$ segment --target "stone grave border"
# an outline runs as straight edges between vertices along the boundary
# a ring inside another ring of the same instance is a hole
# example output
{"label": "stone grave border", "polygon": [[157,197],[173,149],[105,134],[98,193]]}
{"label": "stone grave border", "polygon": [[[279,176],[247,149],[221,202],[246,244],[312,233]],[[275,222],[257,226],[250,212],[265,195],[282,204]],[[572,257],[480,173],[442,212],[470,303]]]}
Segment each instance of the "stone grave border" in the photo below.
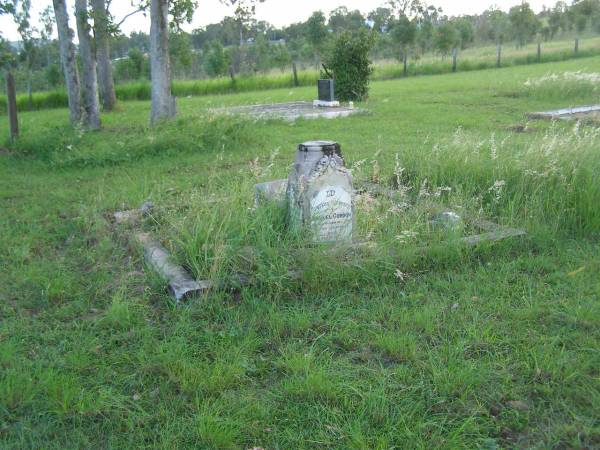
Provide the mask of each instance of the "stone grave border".
{"label": "stone grave border", "polygon": [[250,117],[260,120],[280,119],[289,122],[293,122],[299,119],[321,119],[319,118],[331,119],[347,117],[353,115],[366,113],[367,111],[359,108],[340,106],[331,106],[327,105],[315,106],[312,102],[300,101],[295,102],[247,105],[216,108],[209,110],[213,113],[221,115],[238,115]]}
{"label": "stone grave border", "polygon": [[600,105],[590,105],[588,106],[584,106],[567,108],[561,109],[542,112],[536,112],[527,114],[527,119],[537,120],[541,119],[546,120],[576,120],[582,118],[577,116],[596,112],[600,113]]}
{"label": "stone grave border", "polygon": [[[195,280],[184,268],[173,263],[171,256],[165,248],[154,238],[148,233],[142,232],[139,228],[140,222],[151,213],[153,206],[150,202],[146,202],[141,208],[135,210],[117,211],[113,213],[111,219],[119,233],[123,234],[133,247],[142,249],[146,264],[150,267],[163,279],[167,282],[168,290],[177,303],[196,297],[202,296],[215,289],[234,289],[252,285],[254,280],[242,274],[232,275],[229,279],[217,282],[204,279]],[[482,233],[470,235],[461,238],[457,241],[464,245],[473,247],[486,242],[495,242],[517,237],[521,237],[527,234],[525,230],[503,226],[488,220],[473,220],[472,225]],[[362,183],[356,192],[368,192],[375,196],[383,196],[393,199],[397,198],[398,191],[373,183]],[[362,248],[376,248],[377,244],[371,241],[334,244],[330,250],[337,251],[347,251],[358,250]],[[302,273],[290,271],[289,275],[294,279],[299,279]],[[250,253],[254,252],[254,247],[248,246],[243,249]],[[270,183],[281,183],[281,179]],[[258,196],[255,201],[259,201]]]}

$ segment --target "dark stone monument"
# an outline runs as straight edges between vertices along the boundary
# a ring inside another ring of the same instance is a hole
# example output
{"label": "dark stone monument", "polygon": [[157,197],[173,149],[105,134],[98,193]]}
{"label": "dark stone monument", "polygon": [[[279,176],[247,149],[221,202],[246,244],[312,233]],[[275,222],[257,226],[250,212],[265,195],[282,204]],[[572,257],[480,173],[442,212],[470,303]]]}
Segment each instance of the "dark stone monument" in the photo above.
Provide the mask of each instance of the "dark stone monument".
{"label": "dark stone monument", "polygon": [[330,79],[318,79],[318,97],[319,101],[328,102],[334,102],[335,100],[334,84],[334,80]]}

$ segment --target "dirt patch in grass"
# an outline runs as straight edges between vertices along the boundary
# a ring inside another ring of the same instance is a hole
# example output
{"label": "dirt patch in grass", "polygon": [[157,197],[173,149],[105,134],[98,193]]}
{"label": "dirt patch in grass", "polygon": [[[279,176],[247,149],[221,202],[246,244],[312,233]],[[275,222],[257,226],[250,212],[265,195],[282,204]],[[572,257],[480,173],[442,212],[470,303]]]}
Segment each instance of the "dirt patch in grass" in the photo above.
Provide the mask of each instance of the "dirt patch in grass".
{"label": "dirt patch in grass", "polygon": [[528,127],[528,125],[516,124],[517,125],[512,125],[507,128],[507,130],[516,133],[530,133],[534,131],[534,130]]}

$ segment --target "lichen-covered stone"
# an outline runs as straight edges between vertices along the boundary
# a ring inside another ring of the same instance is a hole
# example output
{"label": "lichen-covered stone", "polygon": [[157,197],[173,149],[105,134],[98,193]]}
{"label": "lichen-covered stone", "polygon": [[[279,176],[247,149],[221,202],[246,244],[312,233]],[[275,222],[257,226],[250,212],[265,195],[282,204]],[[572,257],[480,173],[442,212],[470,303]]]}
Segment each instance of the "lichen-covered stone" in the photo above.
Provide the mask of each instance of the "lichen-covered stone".
{"label": "lichen-covered stone", "polygon": [[288,224],[292,231],[304,230],[309,232],[312,240],[316,242],[343,242],[352,240],[354,225],[354,207],[352,178],[350,173],[344,166],[340,148],[337,143],[329,141],[312,141],[299,145],[294,166],[288,180],[287,192],[288,206]]}

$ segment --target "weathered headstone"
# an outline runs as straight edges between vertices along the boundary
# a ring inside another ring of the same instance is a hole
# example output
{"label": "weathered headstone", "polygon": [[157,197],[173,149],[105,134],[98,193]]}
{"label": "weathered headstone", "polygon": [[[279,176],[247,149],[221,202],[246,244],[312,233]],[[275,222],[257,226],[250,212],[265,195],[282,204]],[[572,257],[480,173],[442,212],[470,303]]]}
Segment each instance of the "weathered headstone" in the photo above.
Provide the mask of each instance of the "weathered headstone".
{"label": "weathered headstone", "polygon": [[314,242],[346,242],[352,240],[354,224],[354,208],[352,179],[351,175],[344,165],[339,144],[331,141],[311,141],[298,146],[295,163],[288,179],[287,191],[288,209],[288,223],[291,230],[307,230]]}

